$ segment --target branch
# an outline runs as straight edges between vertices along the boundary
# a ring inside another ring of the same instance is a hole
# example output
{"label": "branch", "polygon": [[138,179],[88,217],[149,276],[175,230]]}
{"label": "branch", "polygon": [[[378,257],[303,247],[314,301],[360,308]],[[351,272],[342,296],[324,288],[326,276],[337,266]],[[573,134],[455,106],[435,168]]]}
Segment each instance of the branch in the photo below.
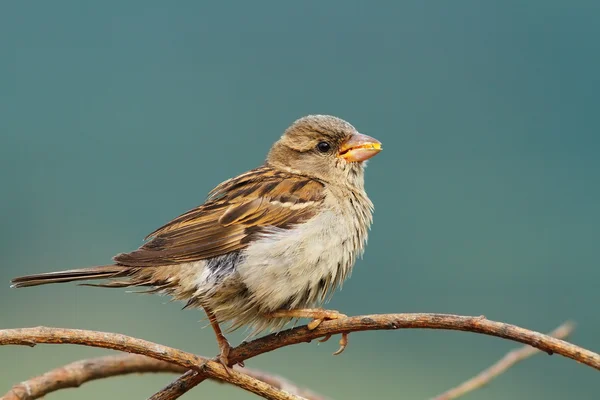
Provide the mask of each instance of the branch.
{"label": "branch", "polygon": [[[275,375],[271,375],[257,370],[245,368],[238,369],[260,380],[286,392],[299,396],[307,400],[325,400],[326,398],[310,390],[301,388],[284,378]],[[195,371],[189,370],[183,375],[149,398],[148,400],[169,400],[178,398],[206,379],[206,377],[201,375]]]}
{"label": "branch", "polygon": [[272,386],[307,400],[326,400],[326,398],[308,389],[298,387],[297,385],[283,377],[270,374],[260,370],[245,368],[240,368],[239,370],[251,376]]}
{"label": "branch", "polygon": [[[413,314],[377,314],[324,321],[315,330],[308,330],[306,326],[298,327],[262,337],[234,348],[229,355],[229,360],[234,363],[240,362],[261,354],[275,350],[281,347],[304,342],[309,342],[314,339],[344,332],[348,333],[352,332],[374,330],[417,329],[438,329],[466,331],[499,337],[523,343],[536,348],[550,354],[556,353],[600,370],[600,355],[572,344],[540,333],[504,323],[487,320],[484,316],[474,317],[443,314],[415,313]],[[201,382],[205,379],[203,375],[189,371],[149,399],[152,400],[169,400],[176,399]]]}
{"label": "branch", "polygon": [[209,377],[230,383],[270,400],[301,400],[301,397],[289,394],[266,383],[235,370],[227,369],[219,362],[211,360],[186,352],[151,342],[119,334],[72,329],[37,327],[29,328],[0,330],[0,345],[9,345],[7,344],[34,346],[39,343],[52,344],[73,344],[104,348],[145,355],[154,359],[164,361],[178,365],[184,368],[199,371]]}
{"label": "branch", "polygon": [[148,400],[170,400],[177,399],[202,382],[206,379],[206,375],[190,370],[169,384],[149,398]]}
{"label": "branch", "polygon": [[7,400],[31,400],[41,398],[47,394],[61,389],[78,387],[84,383],[94,380],[133,373],[156,372],[170,372],[177,373],[187,371],[183,367],[173,364],[138,355],[125,354],[121,355],[110,356],[78,361],[50,371],[44,374],[15,385],[11,389],[2,399]]}
{"label": "branch", "polygon": [[[467,331],[499,337],[527,344],[550,354],[556,353],[600,370],[600,355],[570,343],[536,332],[508,324],[488,320],[483,317],[475,317],[439,314],[417,314],[385,314],[351,317],[323,322],[315,330],[310,330],[305,326],[295,328],[262,337],[247,343],[243,343],[230,352],[229,360],[234,363],[240,362],[261,354],[286,346],[311,340],[333,334],[372,330],[414,329],[441,329]],[[299,397],[284,392],[236,370],[227,371],[219,362],[150,342],[118,334],[69,329],[37,327],[32,328],[0,330],[0,345],[12,344],[33,346],[38,343],[59,344],[67,343],[106,348],[145,355],[160,360],[176,364],[184,368],[195,372],[187,372],[180,379],[186,379],[187,386],[191,387],[207,377],[229,382],[268,399],[299,399]],[[169,386],[177,386],[178,380]],[[161,397],[164,399],[177,397]]]}
{"label": "branch", "polygon": [[[519,362],[524,360],[541,352],[535,348],[527,345],[511,351],[498,361],[472,378],[464,382],[458,386],[447,391],[435,397],[431,400],[450,400],[455,399],[484,386],[497,377]],[[574,324],[570,322],[566,322],[547,335],[561,339],[568,337],[574,329]]]}
{"label": "branch", "polygon": [[294,328],[265,336],[239,346],[232,350],[229,355],[230,362],[237,363],[258,355],[289,345],[306,342],[329,335],[362,331],[408,329],[427,329],[465,331],[499,337],[529,345],[550,354],[556,353],[594,368],[600,370],[600,355],[591,351],[565,341],[551,337],[547,335],[510,324],[488,320],[483,316],[474,317],[444,314],[414,313],[412,314],[379,314],[351,317],[340,319],[325,321],[314,330],[310,330],[305,326]]}
{"label": "branch", "polygon": [[[123,354],[119,355],[100,357],[78,361],[50,371],[46,373],[15,385],[11,389],[2,399],[7,400],[33,400],[38,399],[50,393],[61,389],[78,387],[87,382],[99,379],[135,373],[158,373],[162,372],[175,373],[184,373],[186,369],[178,365],[135,354]],[[245,368],[239,371],[278,388],[310,400],[324,400],[324,398],[305,389],[300,388],[284,378],[268,374],[264,372]]]}

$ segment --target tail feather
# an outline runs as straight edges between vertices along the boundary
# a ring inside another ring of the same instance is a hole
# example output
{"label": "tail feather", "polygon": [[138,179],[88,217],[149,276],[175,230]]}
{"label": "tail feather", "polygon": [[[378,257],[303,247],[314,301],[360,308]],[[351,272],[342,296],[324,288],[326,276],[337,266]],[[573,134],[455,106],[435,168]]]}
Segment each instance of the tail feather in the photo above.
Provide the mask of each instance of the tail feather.
{"label": "tail feather", "polygon": [[109,265],[105,266],[98,266],[86,268],[68,270],[37,274],[19,277],[12,279],[11,283],[11,287],[15,288],[28,287],[54,283],[62,283],[75,281],[103,279],[126,276],[132,272],[132,269],[128,267],[115,265]]}

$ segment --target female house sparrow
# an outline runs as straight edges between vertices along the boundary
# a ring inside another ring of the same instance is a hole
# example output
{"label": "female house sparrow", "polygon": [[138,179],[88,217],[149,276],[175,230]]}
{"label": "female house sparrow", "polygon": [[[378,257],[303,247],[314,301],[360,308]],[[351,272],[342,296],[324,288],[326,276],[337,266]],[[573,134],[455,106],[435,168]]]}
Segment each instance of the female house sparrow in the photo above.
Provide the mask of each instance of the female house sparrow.
{"label": "female house sparrow", "polygon": [[[114,256],[114,265],[99,266],[18,277],[12,280],[13,287],[26,287],[52,283],[101,279],[110,279],[105,283],[91,285],[105,287],[150,287],[147,291],[169,294],[175,299],[187,301],[186,307],[203,307],[217,336],[222,362],[229,367],[227,356],[231,347],[221,332],[219,323],[228,322],[232,331],[243,325],[252,325],[255,333],[268,328],[280,328],[293,318],[314,318],[308,328],[315,329],[322,320],[338,318],[343,314],[314,308],[324,302],[349,274],[357,256],[362,254],[371,222],[373,205],[364,191],[364,162],[381,151],[381,143],[374,138],[361,134],[349,123],[333,116],[311,115],[295,121],[272,147],[264,165],[220,184],[211,191],[205,203],[176,218],[146,237],[148,241],[135,251]],[[343,335],[340,351],[345,347],[346,339]]]}

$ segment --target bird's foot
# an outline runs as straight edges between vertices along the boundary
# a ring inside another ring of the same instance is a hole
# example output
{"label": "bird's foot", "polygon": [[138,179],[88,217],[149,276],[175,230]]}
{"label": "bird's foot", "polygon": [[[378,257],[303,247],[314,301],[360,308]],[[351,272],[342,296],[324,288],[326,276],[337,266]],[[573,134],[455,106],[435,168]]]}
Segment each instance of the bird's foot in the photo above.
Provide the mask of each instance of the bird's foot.
{"label": "bird's foot", "polygon": [[[312,318],[312,321],[307,324],[307,328],[310,330],[314,330],[324,321],[329,320],[342,319],[348,316],[335,310],[315,309],[293,309],[291,310],[280,310],[268,315],[271,317],[278,318],[286,317],[293,318]],[[340,347],[333,355],[339,355],[344,351],[348,344],[348,333],[341,333]],[[332,334],[327,334],[323,339],[318,341],[322,342],[328,341]]]}
{"label": "bird's foot", "polygon": [[313,330],[317,328],[323,321],[347,318],[347,315],[341,313],[335,310],[313,309],[309,309],[305,311],[311,311],[309,318],[314,318],[307,326],[308,330]]}
{"label": "bird's foot", "polygon": [[230,352],[233,348],[229,343],[223,335],[221,338],[218,338],[218,343],[220,350],[220,354],[215,359],[220,362],[226,369],[229,372],[233,365],[237,365],[241,367],[245,367],[243,362],[232,363],[229,359]]}
{"label": "bird's foot", "polygon": [[231,345],[229,343],[225,338],[226,337],[220,337],[222,338],[217,337],[220,353],[217,357],[218,361],[228,370],[231,366],[229,359],[229,355],[232,349]]}

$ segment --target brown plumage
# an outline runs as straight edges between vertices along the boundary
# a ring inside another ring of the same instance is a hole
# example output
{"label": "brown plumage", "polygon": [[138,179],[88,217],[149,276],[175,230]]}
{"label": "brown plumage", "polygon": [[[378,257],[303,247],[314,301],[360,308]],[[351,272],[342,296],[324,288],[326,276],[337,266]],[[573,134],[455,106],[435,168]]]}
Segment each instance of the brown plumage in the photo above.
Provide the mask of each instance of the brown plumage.
{"label": "brown plumage", "polygon": [[[317,204],[323,201],[323,183],[309,178],[275,170],[268,166],[263,166],[221,184],[210,194],[206,203],[186,213],[153,232],[145,239],[152,239],[135,251],[113,257],[117,264],[134,267],[162,266],[197,261],[220,256],[243,249],[264,231],[265,227],[287,228],[295,224],[301,223],[312,217],[318,209],[313,207],[301,207],[310,203]],[[285,207],[280,205],[288,202],[293,206]]]}
{"label": "brown plumage", "polygon": [[228,345],[220,332],[219,323],[229,322],[232,329],[245,325],[253,325],[256,332],[271,327],[280,327],[293,317],[310,316],[320,320],[318,312],[303,309],[321,304],[348,275],[357,256],[361,255],[371,221],[372,205],[364,191],[363,177],[364,161],[380,151],[380,143],[374,139],[358,133],[352,125],[334,116],[307,116],[295,122],[273,146],[264,165],[218,185],[203,204],[174,219],[149,235],[146,242],[137,250],[115,256],[113,265],[86,268],[32,275],[16,278],[12,281],[14,287],[24,287],[52,283],[104,279],[109,281],[93,286],[114,287],[147,287],[146,291],[166,293],[178,300],[187,301],[187,306],[203,306],[217,334],[224,361],[227,357]]}

